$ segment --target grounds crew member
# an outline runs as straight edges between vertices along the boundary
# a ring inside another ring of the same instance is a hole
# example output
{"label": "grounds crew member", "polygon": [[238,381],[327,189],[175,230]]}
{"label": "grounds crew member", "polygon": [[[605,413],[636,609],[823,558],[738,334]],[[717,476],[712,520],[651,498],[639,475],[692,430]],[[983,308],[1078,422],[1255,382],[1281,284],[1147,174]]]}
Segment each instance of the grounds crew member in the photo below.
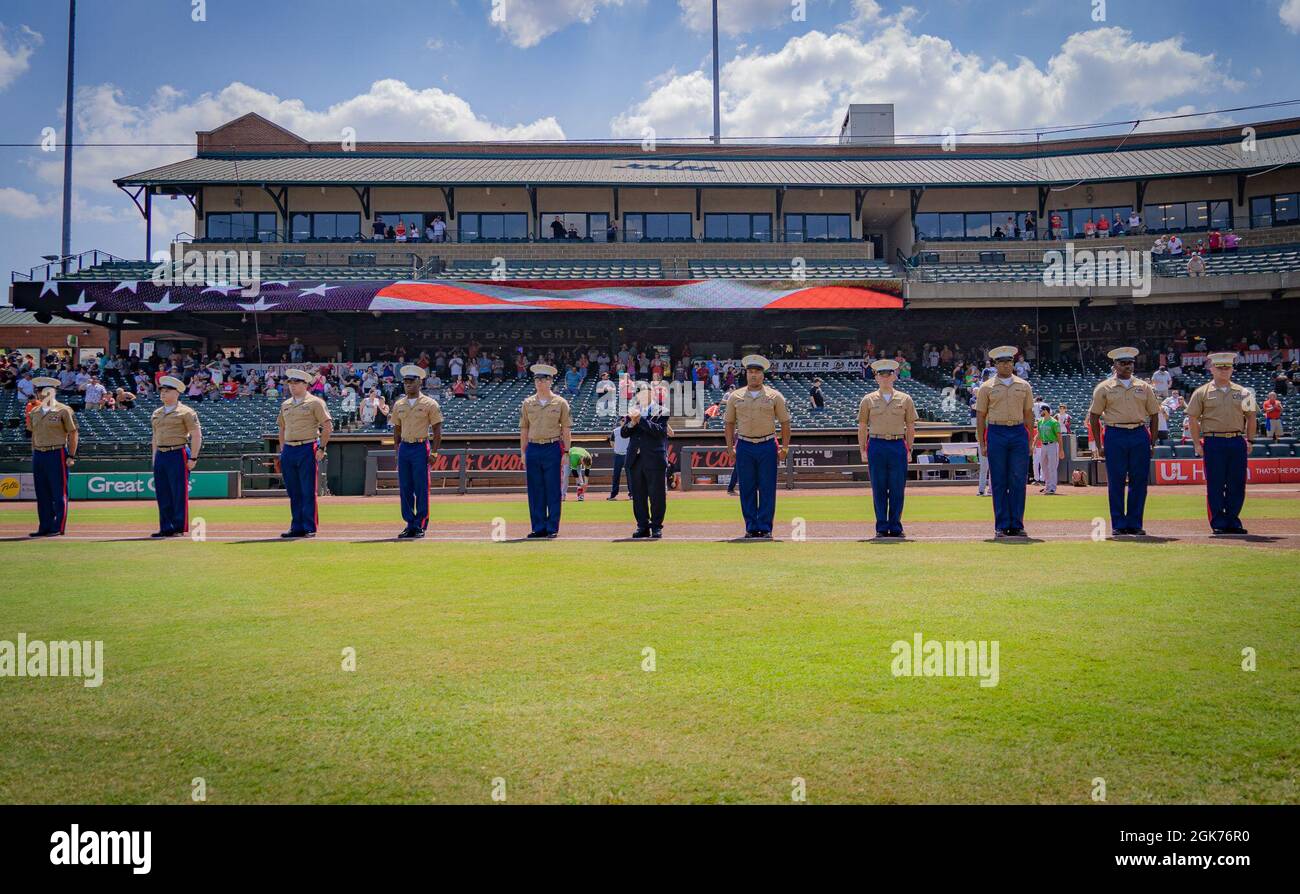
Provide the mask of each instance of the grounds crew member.
{"label": "grounds crew member", "polygon": [[1257,424],[1255,398],[1250,390],[1232,381],[1233,366],[1236,356],[1234,352],[1210,353],[1212,380],[1194,391],[1186,407],[1186,414],[1196,455],[1202,457],[1207,489],[1207,509],[1212,530],[1216,534],[1246,534],[1247,530],[1241,525],[1240,513],[1244,504],[1247,475],[1248,443],[1255,437]]}
{"label": "grounds crew member", "polygon": [[195,467],[203,443],[198,412],[179,401],[185,384],[174,376],[163,376],[159,381],[159,394],[163,404],[151,414],[154,489],[159,512],[159,530],[150,536],[157,538],[178,536],[189,532],[188,503],[190,473]]}
{"label": "grounds crew member", "polygon": [[1096,385],[1088,416],[1089,429],[1096,433],[1097,450],[1105,462],[1113,535],[1144,535],[1143,519],[1153,444],[1156,440],[1159,421],[1160,401],[1150,383],[1132,376],[1138,349],[1133,347],[1121,347],[1110,351],[1108,356],[1113,362],[1113,376]]}
{"label": "grounds crew member", "polygon": [[522,402],[520,422],[520,451],[524,460],[531,525],[530,539],[554,539],[558,534],[562,503],[562,492],[568,473],[566,458],[571,440],[571,409],[565,399],[553,393],[552,384],[557,371],[553,366],[538,363],[529,368],[534,377],[536,391]]}
{"label": "grounds crew member", "polygon": [[575,445],[570,447],[567,456],[567,466],[561,492],[561,500],[567,499],[567,493],[569,477],[577,477],[577,501],[584,501],[589,474],[592,466],[593,460],[592,454],[584,448]]}
{"label": "grounds crew member", "polygon": [[1001,345],[988,353],[995,366],[995,374],[982,382],[977,391],[976,414],[977,433],[981,455],[988,462],[995,515],[995,537],[1025,536],[1024,523],[1025,494],[1031,454],[1029,433],[1034,426],[1032,386],[1013,372],[1017,347]]}
{"label": "grounds crew member", "polygon": [[1036,422],[1038,441],[1041,446],[1041,466],[1043,486],[1039,493],[1051,495],[1056,494],[1059,475],[1059,463],[1061,456],[1061,425],[1058,419],[1052,416],[1048,406],[1044,405]]}
{"label": "grounds crew member", "polygon": [[878,387],[877,391],[865,395],[860,404],[858,414],[858,440],[861,458],[868,463],[871,489],[875,512],[877,537],[904,537],[901,519],[908,465],[915,436],[915,423],[919,417],[912,398],[905,393],[894,389],[899,365],[895,360],[881,359],[871,364]]}
{"label": "grounds crew member", "polygon": [[443,414],[437,401],[421,391],[426,373],[421,366],[410,364],[400,368],[405,394],[391,405],[391,417],[397,448],[397,464],[401,513],[407,527],[398,535],[399,539],[423,538],[427,529],[429,515],[430,467],[440,448],[442,432]]}
{"label": "grounds crew member", "polygon": [[291,397],[283,401],[278,418],[281,472],[290,501],[292,520],[290,529],[280,535],[286,538],[315,537],[318,522],[317,499],[318,465],[324,454],[333,430],[328,408],[322,399],[308,393],[308,387],[314,377],[301,370],[289,368],[284,375]]}
{"label": "grounds crew member", "polygon": [[62,536],[65,532],[69,505],[68,469],[74,464],[79,442],[78,428],[72,408],[55,399],[60,380],[52,377],[36,377],[31,381],[42,401],[28,414],[27,427],[32,436],[33,458],[33,474],[39,523],[37,531],[30,533],[32,537]]}
{"label": "grounds crew member", "polygon": [[666,495],[668,419],[657,404],[649,403],[649,389],[640,389],[636,401],[623,419],[619,432],[628,439],[627,466],[632,507],[637,526],[632,538],[661,539],[666,506]]}
{"label": "grounds crew member", "polygon": [[[784,396],[778,391],[764,384],[764,374],[771,364],[766,358],[756,354],[746,356],[741,360],[746,372],[746,384],[728,394],[724,418],[727,449],[734,459],[747,538],[766,538],[771,536],[774,520],[778,464],[786,458],[792,433],[791,419]],[[779,420],[782,426],[781,445],[777,445],[776,424]]]}

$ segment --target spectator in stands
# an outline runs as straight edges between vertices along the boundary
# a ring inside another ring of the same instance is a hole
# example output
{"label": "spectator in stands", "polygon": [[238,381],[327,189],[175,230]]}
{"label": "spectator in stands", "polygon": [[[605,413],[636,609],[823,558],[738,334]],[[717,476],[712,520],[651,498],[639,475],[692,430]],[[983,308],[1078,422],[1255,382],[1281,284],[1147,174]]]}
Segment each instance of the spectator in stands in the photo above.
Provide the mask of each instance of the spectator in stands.
{"label": "spectator in stands", "polygon": [[1138,211],[1135,209],[1129,214],[1128,225],[1128,231],[1135,235],[1139,235],[1145,232],[1145,227],[1143,223],[1142,218]]}
{"label": "spectator in stands", "polygon": [[25,371],[18,380],[16,385],[16,389],[21,400],[25,402],[33,397],[35,393],[35,389],[32,383],[32,371]]}
{"label": "spectator in stands", "polygon": [[407,229],[404,220],[399,218],[395,231],[396,242],[403,243],[407,241]]}
{"label": "spectator in stands", "polygon": [[1290,377],[1280,362],[1277,363],[1273,381],[1274,383],[1274,391],[1281,397],[1285,397],[1290,391],[1293,386]]}
{"label": "spectator in stands", "polygon": [[1110,221],[1106,215],[1102,214],[1096,224],[1096,234],[1097,238],[1107,238],[1110,234]]}
{"label": "spectator in stands", "polygon": [[1058,212],[1054,211],[1050,217],[1049,239],[1057,239],[1057,234],[1061,233],[1062,223],[1062,219]]}
{"label": "spectator in stands", "polygon": [[360,420],[363,426],[369,428],[378,428],[375,424],[382,402],[375,390],[371,389],[361,403],[359,413]]}
{"label": "spectator in stands", "polygon": [[107,390],[101,383],[97,375],[93,375],[89,377],[85,390],[85,408],[97,410],[102,408]]}
{"label": "spectator in stands", "polygon": [[996,240],[1000,240],[1004,239],[1004,234],[1001,226],[997,226],[993,233],[992,238]]}
{"label": "spectator in stands", "polygon": [[372,240],[377,241],[383,240],[385,237],[385,225],[381,218],[377,217],[373,220],[372,231]]}
{"label": "spectator in stands", "polygon": [[1210,253],[1219,253],[1223,247],[1223,240],[1222,233],[1216,228],[1209,233],[1208,240],[1208,248]]}
{"label": "spectator in stands", "polygon": [[115,408],[119,410],[128,410],[133,408],[137,397],[136,395],[120,387],[115,390],[114,398]]}
{"label": "spectator in stands", "polygon": [[1168,254],[1168,245],[1166,237],[1163,235],[1158,236],[1153,245],[1152,250],[1153,255],[1162,256]]}
{"label": "spectator in stands", "polygon": [[1276,392],[1270,392],[1263,406],[1263,410],[1267,425],[1267,434],[1276,442],[1283,436],[1282,421],[1283,406]]}
{"label": "spectator in stands", "polygon": [[1026,213],[1024,220],[1023,231],[1023,237],[1027,240],[1033,240],[1037,238],[1037,223],[1033,213]]}
{"label": "spectator in stands", "polygon": [[456,376],[452,386],[452,395],[454,399],[468,399],[466,385],[462,377]]}
{"label": "spectator in stands", "polygon": [[238,383],[232,378],[227,378],[222,382],[221,389],[221,394],[224,399],[231,400],[238,398],[239,388]]}
{"label": "spectator in stands", "polygon": [[560,215],[556,215],[550,225],[552,233],[552,238],[556,240],[562,240],[566,238],[567,233],[565,225]]}
{"label": "spectator in stands", "polygon": [[393,226],[389,225],[385,230],[384,235],[385,240],[390,241],[395,241],[396,237],[396,232]]}
{"label": "spectator in stands", "polygon": [[1172,384],[1172,377],[1167,368],[1162,364],[1151,377],[1151,382],[1158,398],[1163,399],[1169,395],[1170,388]]}
{"label": "spectator in stands", "polygon": [[1190,277],[1202,277],[1206,275],[1206,265],[1203,256],[1194,252],[1188,256],[1187,265],[1187,275]]}
{"label": "spectator in stands", "polygon": [[1097,228],[1095,223],[1090,218],[1084,222],[1083,235],[1085,239],[1091,239],[1097,237]]}
{"label": "spectator in stands", "polygon": [[1177,234],[1173,234],[1169,237],[1168,244],[1168,252],[1171,257],[1178,257],[1183,255],[1183,243]]}
{"label": "spectator in stands", "polygon": [[821,412],[825,410],[825,399],[822,390],[822,380],[819,378],[815,378],[809,393],[809,407],[812,412]]}
{"label": "spectator in stands", "polygon": [[1230,230],[1223,238],[1224,252],[1237,252],[1242,242],[1241,238]]}
{"label": "spectator in stands", "polygon": [[1111,226],[1111,233],[1116,236],[1121,236],[1125,235],[1125,224],[1118,212],[1115,212]]}
{"label": "spectator in stands", "polygon": [[301,342],[298,337],[295,337],[289,347],[289,358],[291,363],[298,364],[303,362],[305,355],[305,347]]}
{"label": "spectator in stands", "polygon": [[1029,365],[1022,352],[1014,367],[1015,375],[1025,379],[1029,379],[1030,371]]}
{"label": "spectator in stands", "polygon": [[441,243],[447,241],[447,225],[445,219],[440,215],[435,215],[432,226],[433,232],[432,239],[434,242]]}

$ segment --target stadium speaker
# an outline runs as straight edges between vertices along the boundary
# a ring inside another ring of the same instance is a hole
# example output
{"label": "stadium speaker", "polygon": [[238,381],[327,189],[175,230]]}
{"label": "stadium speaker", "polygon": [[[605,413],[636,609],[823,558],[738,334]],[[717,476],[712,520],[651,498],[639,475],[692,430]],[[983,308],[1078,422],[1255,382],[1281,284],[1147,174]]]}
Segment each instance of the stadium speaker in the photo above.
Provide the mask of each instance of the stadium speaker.
{"label": "stadium speaker", "polygon": [[51,323],[53,319],[53,315],[47,312],[37,312],[34,314],[36,321],[42,324],[47,324]]}

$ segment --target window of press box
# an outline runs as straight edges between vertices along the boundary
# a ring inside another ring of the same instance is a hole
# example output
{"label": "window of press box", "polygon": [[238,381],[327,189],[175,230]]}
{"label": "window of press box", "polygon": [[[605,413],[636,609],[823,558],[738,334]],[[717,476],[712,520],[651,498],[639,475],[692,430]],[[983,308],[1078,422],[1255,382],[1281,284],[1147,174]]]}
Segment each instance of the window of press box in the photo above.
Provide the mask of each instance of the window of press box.
{"label": "window of press box", "polygon": [[295,213],[291,215],[291,232],[293,241],[304,241],[312,239],[360,238],[360,213],[314,212],[316,213]]}
{"label": "window of press box", "polygon": [[386,233],[387,228],[392,227],[395,232],[399,222],[405,225],[407,239],[421,240],[425,238],[424,229],[434,216],[432,213],[418,212],[384,212],[375,215],[375,219],[383,224]]}
{"label": "window of press box", "polygon": [[[543,212],[540,216],[541,223],[539,238],[551,240],[558,239],[578,239],[599,242],[606,242],[609,219],[608,213],[560,212]],[[560,225],[558,233],[555,226],[557,219]]]}
{"label": "window of press box", "polygon": [[243,213],[210,213],[206,215],[205,236],[210,239],[229,239],[236,240],[254,238],[264,241],[275,241],[277,237],[276,215],[272,213],[253,212]]}
{"label": "window of press box", "polygon": [[693,238],[692,217],[691,213],[630,213],[624,215],[624,235],[625,241],[676,239],[680,240]]}
{"label": "window of press box", "polygon": [[767,214],[733,213],[712,213],[704,215],[704,239],[710,240],[771,241],[771,216]]}
{"label": "window of press box", "polygon": [[1017,231],[1023,233],[1027,211],[992,211],[988,212],[932,212],[918,213],[915,218],[917,240],[1015,238]]}
{"label": "window of press box", "polygon": [[1294,224],[1300,221],[1300,194],[1293,193],[1251,198],[1251,227],[1267,227]]}
{"label": "window of press box", "polygon": [[526,240],[528,236],[528,215],[524,213],[463,213],[458,216],[460,241]]}
{"label": "window of press box", "polygon": [[799,242],[804,241],[851,240],[850,214],[786,214],[785,219],[786,241]]}
{"label": "window of press box", "polygon": [[1149,204],[1144,206],[1143,216],[1147,229],[1154,232],[1169,232],[1183,230],[1200,230],[1232,228],[1232,206],[1230,200],[1208,200],[1190,202],[1163,204]]}

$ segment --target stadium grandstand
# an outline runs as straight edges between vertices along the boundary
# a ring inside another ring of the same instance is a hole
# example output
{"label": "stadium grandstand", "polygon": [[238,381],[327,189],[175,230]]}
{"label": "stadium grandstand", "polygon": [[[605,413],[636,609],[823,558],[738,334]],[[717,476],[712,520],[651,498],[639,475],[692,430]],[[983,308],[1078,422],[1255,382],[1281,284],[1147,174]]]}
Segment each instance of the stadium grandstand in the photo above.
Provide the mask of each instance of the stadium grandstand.
{"label": "stadium grandstand", "polygon": [[[598,407],[601,374],[690,384],[704,413],[677,426],[678,436],[716,444],[723,424],[717,410],[739,357],[758,350],[777,362],[770,379],[786,396],[801,440],[852,441],[869,358],[897,357],[922,417],[922,438],[971,440],[970,394],[985,373],[984,348],[1016,343],[1041,399],[1068,405],[1080,431],[1091,389],[1107,372],[1106,349],[1135,343],[1147,375],[1164,362],[1184,397],[1203,380],[1204,353],[1227,348],[1241,352],[1239,378],[1261,395],[1279,389],[1286,434],[1300,428],[1300,357],[1290,335],[1300,330],[1300,118],[1256,123],[1249,147],[1236,127],[1038,142],[970,145],[676,145],[472,143],[331,144],[304,140],[254,113],[197,135],[196,157],[117,179],[149,223],[156,199],[183,200],[194,208],[194,226],[157,250],[148,237],[138,260],[90,249],[12,273],[11,300],[21,319],[0,320],[0,462],[25,456],[23,375],[41,369],[66,379],[63,398],[79,410],[87,456],[130,457],[146,452],[156,376],[180,374],[203,421],[208,448],[234,456],[266,448],[274,434],[280,372],[291,364],[314,370],[343,436],[382,444],[385,429],[366,412],[366,396],[395,397],[394,370],[404,361],[425,363],[446,414],[446,435],[468,446],[515,437],[519,404],[531,386],[518,372],[536,359],[558,362],[580,435],[600,438],[611,426]],[[116,408],[120,388],[130,409],[83,409],[86,383],[93,372]],[[1174,408],[1166,450],[1181,456],[1182,411]],[[1289,442],[1256,445],[1257,455],[1284,455]],[[1063,264],[1073,265],[1063,282],[1048,276]]]}

